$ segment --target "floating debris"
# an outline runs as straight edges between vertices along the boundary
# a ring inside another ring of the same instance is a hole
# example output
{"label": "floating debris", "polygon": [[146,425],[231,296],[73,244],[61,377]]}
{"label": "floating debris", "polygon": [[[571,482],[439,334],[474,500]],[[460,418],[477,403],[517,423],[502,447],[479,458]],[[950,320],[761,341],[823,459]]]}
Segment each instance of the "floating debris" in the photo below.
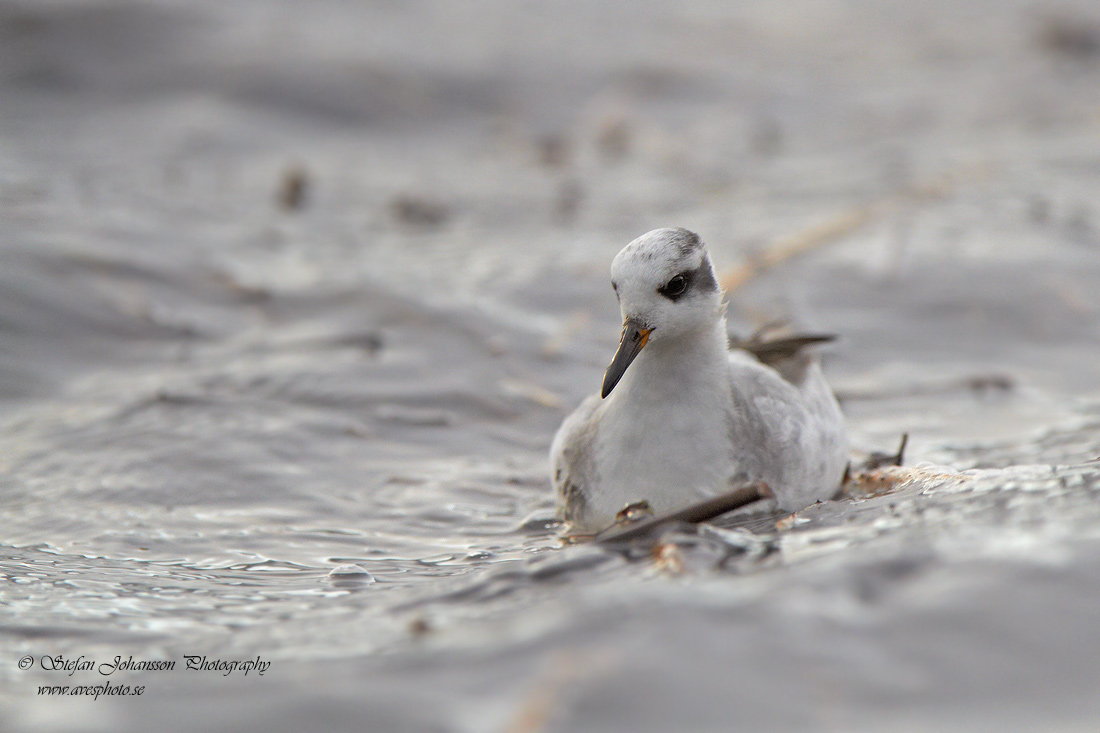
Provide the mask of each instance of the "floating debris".
{"label": "floating debris", "polygon": [[556,168],[562,168],[570,162],[572,150],[569,142],[563,135],[555,134],[549,134],[540,138],[536,144],[540,164],[547,167]]}
{"label": "floating debris", "polygon": [[662,531],[657,542],[646,551],[639,549],[628,551],[627,556],[633,559],[649,560],[658,571],[672,575],[679,575],[720,571],[737,571],[755,566],[763,559],[779,552],[778,536],[774,530],[767,534],[757,534],[745,529],[728,529],[705,523],[696,525],[682,523],[670,526]]}
{"label": "floating debris", "polygon": [[770,489],[762,482],[757,482],[700,502],[685,508],[657,516],[646,518],[623,527],[615,525],[597,534],[594,539],[599,544],[606,547],[620,547],[638,544],[652,546],[659,541],[661,533],[669,527],[683,524],[690,525],[701,523],[772,496]]}
{"label": "floating debris", "polygon": [[962,391],[981,396],[996,394],[1007,394],[1016,388],[1016,381],[1012,376],[1000,373],[989,373],[942,380],[928,380],[894,388],[887,387],[866,389],[855,389],[839,390],[837,394],[838,401],[842,403],[854,401],[889,399],[904,397],[925,397],[951,394]]}
{"label": "floating debris", "polygon": [[655,513],[647,500],[642,500],[627,505],[615,515],[615,526],[622,526],[636,522],[646,518],[654,516]]}
{"label": "floating debris", "polygon": [[627,157],[630,151],[632,140],[632,130],[629,119],[624,114],[612,114],[600,121],[597,126],[596,142],[601,155],[607,160],[615,161]]}
{"label": "floating debris", "polygon": [[660,570],[675,575],[682,574],[685,569],[684,555],[679,544],[673,542],[660,542],[653,546],[651,553],[655,566]]}
{"label": "floating debris", "polygon": [[309,180],[306,170],[301,166],[296,165],[284,171],[278,193],[278,203],[283,210],[290,211],[297,211],[304,207],[308,196]]}
{"label": "floating debris", "polygon": [[451,215],[448,208],[441,203],[411,194],[400,194],[391,203],[391,211],[394,217],[400,222],[407,225],[423,227],[438,227],[445,223]]}
{"label": "floating debris", "polygon": [[[860,471],[854,472],[847,477],[836,498],[841,499],[863,499],[887,495],[896,491],[910,480],[910,476],[900,477],[891,472],[895,467],[889,467],[866,471]],[[781,530],[799,523],[795,520],[786,526],[780,526]]]}
{"label": "floating debris", "polygon": [[434,627],[430,624],[428,620],[423,617],[417,617],[410,622],[408,628],[409,633],[414,637],[422,637],[427,635],[434,631]]}
{"label": "floating debris", "polygon": [[370,331],[365,332],[350,333],[339,336],[332,339],[332,344],[337,346],[358,349],[367,353],[373,355],[380,351],[384,346],[384,339],[381,333]]}
{"label": "floating debris", "polygon": [[579,209],[585,198],[585,190],[581,183],[574,179],[567,179],[558,186],[554,207],[554,216],[559,224],[570,224],[576,219]]}
{"label": "floating debris", "polygon": [[872,452],[867,458],[860,470],[867,471],[873,470],[885,466],[902,466],[904,458],[904,452],[907,446],[909,435],[908,433],[903,433],[899,446],[896,452],[892,454],[877,452]]}
{"label": "floating debris", "polygon": [[1073,59],[1088,59],[1100,55],[1100,27],[1089,23],[1080,17],[1060,16],[1051,16],[1046,19],[1037,37],[1039,47],[1050,54]]}

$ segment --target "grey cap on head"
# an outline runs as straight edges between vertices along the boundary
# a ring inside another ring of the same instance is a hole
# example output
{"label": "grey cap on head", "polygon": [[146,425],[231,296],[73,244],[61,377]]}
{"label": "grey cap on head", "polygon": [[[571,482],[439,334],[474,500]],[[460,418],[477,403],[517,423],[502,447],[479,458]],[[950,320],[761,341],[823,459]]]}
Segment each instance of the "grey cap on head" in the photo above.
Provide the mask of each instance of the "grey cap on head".
{"label": "grey cap on head", "polygon": [[664,228],[650,231],[631,242],[619,253],[619,257],[638,262],[647,262],[660,257],[667,257],[670,250],[674,250],[678,253],[680,258],[688,258],[694,253],[705,248],[698,234],[683,228]]}

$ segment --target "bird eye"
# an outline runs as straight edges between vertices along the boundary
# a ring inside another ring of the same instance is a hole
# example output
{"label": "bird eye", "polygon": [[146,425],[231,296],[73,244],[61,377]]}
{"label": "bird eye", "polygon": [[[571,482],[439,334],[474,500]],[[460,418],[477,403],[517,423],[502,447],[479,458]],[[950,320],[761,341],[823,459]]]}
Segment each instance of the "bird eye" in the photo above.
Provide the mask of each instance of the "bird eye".
{"label": "bird eye", "polygon": [[678,274],[659,290],[662,295],[674,300],[684,293],[688,285],[688,281],[684,274]]}

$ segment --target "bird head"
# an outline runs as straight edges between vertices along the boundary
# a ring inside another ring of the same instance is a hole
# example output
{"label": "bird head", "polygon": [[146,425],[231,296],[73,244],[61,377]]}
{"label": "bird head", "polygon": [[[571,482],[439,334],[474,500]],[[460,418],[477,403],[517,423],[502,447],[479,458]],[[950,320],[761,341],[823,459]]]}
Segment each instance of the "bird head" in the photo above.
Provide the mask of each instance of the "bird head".
{"label": "bird head", "polygon": [[721,314],[721,294],[709,256],[698,235],[683,228],[665,228],[651,231],[634,240],[618,253],[611,265],[612,284],[618,298],[623,319],[623,331],[619,347],[606,372],[601,395],[607,397],[636,357],[647,345],[670,341],[689,333],[712,327]]}

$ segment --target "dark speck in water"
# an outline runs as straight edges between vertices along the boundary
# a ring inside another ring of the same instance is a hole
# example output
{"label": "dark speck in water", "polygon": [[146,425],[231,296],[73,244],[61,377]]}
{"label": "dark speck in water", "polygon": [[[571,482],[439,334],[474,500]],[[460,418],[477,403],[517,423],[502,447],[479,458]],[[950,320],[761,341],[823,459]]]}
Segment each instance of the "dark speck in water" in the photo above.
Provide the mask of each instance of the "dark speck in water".
{"label": "dark speck in water", "polygon": [[443,225],[451,215],[445,204],[412,194],[402,194],[393,199],[390,208],[393,215],[398,222],[411,226],[433,228]]}
{"label": "dark speck in water", "polygon": [[279,189],[278,200],[281,207],[287,211],[296,211],[302,209],[306,202],[309,194],[309,180],[306,170],[300,166],[295,166],[284,171]]}

